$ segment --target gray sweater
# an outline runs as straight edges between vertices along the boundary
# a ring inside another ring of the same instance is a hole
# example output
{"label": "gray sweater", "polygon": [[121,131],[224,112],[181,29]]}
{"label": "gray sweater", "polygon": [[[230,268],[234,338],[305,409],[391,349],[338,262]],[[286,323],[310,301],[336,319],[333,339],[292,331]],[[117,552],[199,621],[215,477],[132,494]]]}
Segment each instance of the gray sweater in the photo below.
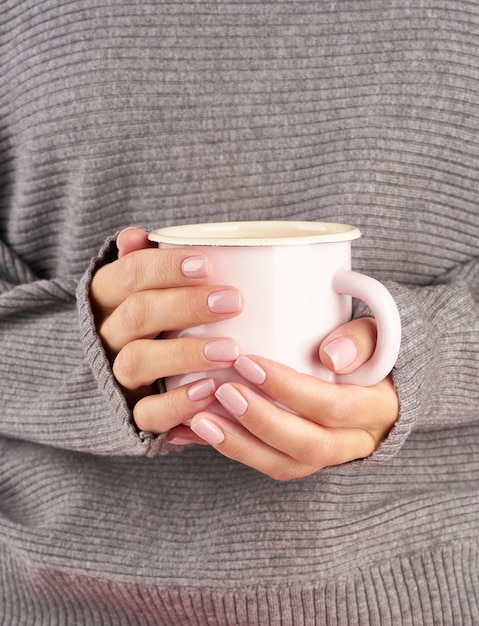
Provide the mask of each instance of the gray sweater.
{"label": "gray sweater", "polygon": [[[1,626],[137,626],[464,625],[479,624],[479,5],[478,1],[422,0],[261,0],[175,1],[122,0],[3,0],[0,5],[0,620]],[[387,439],[371,457],[292,482],[278,483],[203,446],[171,451],[163,437],[137,431],[95,332],[87,294],[92,271],[115,258],[114,234],[129,223],[149,228],[182,222],[272,218],[347,222],[359,226],[364,237],[354,244],[354,267],[385,282],[399,305],[404,337],[394,376],[400,400],[400,417]]]}

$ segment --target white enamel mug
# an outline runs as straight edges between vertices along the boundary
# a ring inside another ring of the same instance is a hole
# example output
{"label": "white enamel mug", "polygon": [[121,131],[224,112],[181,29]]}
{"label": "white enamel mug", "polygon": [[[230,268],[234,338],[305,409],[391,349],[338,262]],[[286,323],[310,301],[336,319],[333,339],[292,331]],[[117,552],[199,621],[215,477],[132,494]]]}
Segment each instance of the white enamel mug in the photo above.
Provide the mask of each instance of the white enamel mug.
{"label": "white enamel mug", "polygon": [[[387,289],[375,279],[351,270],[351,242],[361,236],[357,227],[343,224],[294,221],[251,221],[193,224],[162,228],[151,232],[149,238],[162,248],[183,247],[206,254],[212,262],[213,270],[210,284],[235,286],[243,293],[245,305],[242,313],[231,319],[168,333],[169,337],[232,337],[240,343],[241,354],[260,355],[288,365],[296,370],[332,382],[371,386],[385,378],[394,366],[400,348],[401,324],[396,304]],[[333,375],[319,361],[319,347],[323,339],[336,327],[350,320],[352,315],[352,296],[361,299],[369,306],[377,322],[378,333],[376,349],[369,361],[351,374]],[[217,384],[234,380],[244,382],[233,368],[171,377],[165,381],[168,389],[208,376],[213,377]]]}

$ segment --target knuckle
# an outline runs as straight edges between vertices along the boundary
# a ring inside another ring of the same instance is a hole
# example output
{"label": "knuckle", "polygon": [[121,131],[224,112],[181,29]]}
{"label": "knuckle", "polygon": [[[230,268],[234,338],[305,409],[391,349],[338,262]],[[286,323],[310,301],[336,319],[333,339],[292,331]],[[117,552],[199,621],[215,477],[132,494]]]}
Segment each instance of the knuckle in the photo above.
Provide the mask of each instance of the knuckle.
{"label": "knuckle", "polygon": [[121,258],[119,262],[120,263],[119,268],[124,289],[129,293],[133,293],[140,287],[141,278],[143,275],[143,269],[141,261],[141,255],[132,253]]}
{"label": "knuckle", "polygon": [[207,298],[212,288],[200,286],[195,286],[191,287],[181,287],[176,289],[170,290],[169,299],[169,305],[172,311],[176,311],[175,320],[176,325],[182,327],[199,326],[209,322],[213,319],[213,314],[208,311],[207,304]]}
{"label": "knuckle", "polygon": [[120,308],[121,316],[121,324],[124,329],[132,333],[141,333],[145,327],[148,316],[147,304],[145,296],[143,292],[137,292],[130,295],[122,304]]}
{"label": "knuckle", "polygon": [[286,482],[294,480],[305,476],[303,466],[299,462],[293,459],[288,459],[287,461],[280,464],[274,467],[268,474],[270,477],[279,482]]}
{"label": "knuckle", "polygon": [[179,250],[163,249],[158,256],[155,256],[156,262],[153,268],[154,275],[154,279],[158,284],[169,283],[183,283],[186,279],[180,271],[181,261],[184,255]]}
{"label": "knuckle", "polygon": [[213,314],[210,313],[207,306],[207,302],[208,296],[212,289],[211,287],[197,286],[180,289],[181,307],[188,319],[193,325],[200,325],[213,318]]}
{"label": "knuckle", "polygon": [[333,460],[333,455],[329,452],[323,449],[316,448],[311,450],[305,455],[304,462],[317,470],[323,469],[323,468],[335,464]]}
{"label": "knuckle", "polygon": [[295,471],[299,468],[308,468],[312,471],[317,471],[325,467],[333,464],[337,455],[336,444],[336,438],[332,436],[328,429],[317,425],[311,425],[309,432],[303,434],[303,435],[289,451],[291,463],[296,464],[293,468],[285,467],[286,471]]}
{"label": "knuckle", "polygon": [[136,425],[140,430],[145,431],[149,431],[153,430],[154,417],[151,410],[151,404],[144,399],[140,399],[135,405],[133,409],[133,418]]}
{"label": "knuckle", "polygon": [[[315,423],[327,427],[332,427],[341,428],[348,424],[351,419],[357,412],[356,401],[349,394],[344,392],[340,385],[336,385],[330,388],[317,400],[311,399],[310,403],[307,408],[308,414]],[[320,443],[324,443],[324,438],[329,431],[326,430],[316,433]]]}
{"label": "knuckle", "polygon": [[169,339],[162,342],[163,350],[162,354],[165,365],[167,362],[167,370],[162,371],[164,376],[170,376],[178,374],[186,374],[197,371],[201,371],[205,368],[203,352],[201,348],[203,344],[202,340],[186,338],[178,338],[176,339]]}
{"label": "knuckle", "polygon": [[222,453],[233,460],[240,461],[247,457],[248,449],[247,444],[238,437],[231,433],[222,447]]}
{"label": "knuckle", "polygon": [[139,385],[140,375],[142,369],[141,364],[142,363],[141,352],[133,341],[132,343],[126,344],[119,352],[113,364],[113,374],[118,382],[125,387],[132,389]]}
{"label": "knuckle", "polygon": [[333,448],[331,437],[328,436],[327,432],[320,431],[312,438],[304,450],[304,462],[318,470],[331,465],[335,465],[335,452]]}

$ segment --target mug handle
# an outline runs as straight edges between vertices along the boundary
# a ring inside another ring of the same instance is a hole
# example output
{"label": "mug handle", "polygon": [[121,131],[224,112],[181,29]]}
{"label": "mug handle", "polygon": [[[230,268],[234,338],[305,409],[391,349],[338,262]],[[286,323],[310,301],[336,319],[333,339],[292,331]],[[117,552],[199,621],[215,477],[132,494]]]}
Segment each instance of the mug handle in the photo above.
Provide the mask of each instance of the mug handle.
{"label": "mug handle", "polygon": [[334,382],[352,384],[364,386],[372,386],[384,379],[391,371],[398,357],[401,339],[401,323],[399,313],[395,301],[385,286],[375,279],[369,276],[349,270],[342,269],[335,274],[333,280],[333,289],[339,294],[352,296],[365,302],[371,310],[376,320],[377,326],[377,341],[375,350],[370,359],[357,370],[349,374],[339,374],[334,376]]}

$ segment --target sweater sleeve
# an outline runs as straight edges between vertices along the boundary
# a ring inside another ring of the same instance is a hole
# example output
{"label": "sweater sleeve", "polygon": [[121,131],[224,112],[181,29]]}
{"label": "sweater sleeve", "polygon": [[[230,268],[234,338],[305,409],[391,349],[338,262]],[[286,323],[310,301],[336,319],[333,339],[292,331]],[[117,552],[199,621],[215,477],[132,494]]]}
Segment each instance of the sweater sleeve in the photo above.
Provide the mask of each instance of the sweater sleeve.
{"label": "sweater sleeve", "polygon": [[[387,460],[398,452],[412,430],[447,429],[479,421],[479,259],[475,258],[440,277],[431,285],[412,288],[392,282],[385,283],[397,302],[401,316],[403,328],[402,346],[393,374],[400,401],[400,412],[399,419],[382,445],[367,461],[373,463]],[[361,315],[361,304],[355,314]]]}
{"label": "sweater sleeve", "polygon": [[146,433],[137,432],[124,396],[116,383],[96,332],[88,298],[90,278],[97,267],[116,256],[116,246],[113,239],[106,242],[98,257],[94,259],[79,282],[70,278],[38,279],[8,246],[0,241],[0,395],[2,404],[0,416],[0,433],[5,436],[63,448],[99,454],[144,455],[152,456],[168,448],[163,437],[154,437]]}
{"label": "sweater sleeve", "polygon": [[[163,437],[137,431],[123,395],[116,383],[96,331],[88,297],[91,276],[98,267],[116,257],[115,241],[107,241],[79,281],[70,278],[40,279],[1,241],[0,246],[0,394],[1,399],[0,432],[5,436],[96,454],[153,455],[166,452],[170,448]],[[385,283],[398,304],[403,326],[402,346],[393,374],[400,401],[399,419],[382,445],[365,463],[385,462],[399,451],[412,430],[442,429],[479,420],[479,386],[476,381],[479,363],[479,259],[475,259],[441,277],[430,286],[412,287],[392,282]],[[354,315],[367,314],[360,303]]]}

